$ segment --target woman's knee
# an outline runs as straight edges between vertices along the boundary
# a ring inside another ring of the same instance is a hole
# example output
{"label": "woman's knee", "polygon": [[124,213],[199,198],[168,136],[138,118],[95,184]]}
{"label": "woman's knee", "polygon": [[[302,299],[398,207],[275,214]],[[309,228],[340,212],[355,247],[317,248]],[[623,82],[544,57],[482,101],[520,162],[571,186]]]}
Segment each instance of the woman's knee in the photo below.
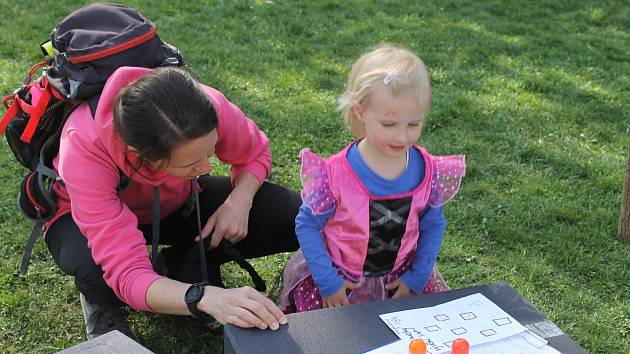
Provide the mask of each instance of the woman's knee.
{"label": "woman's knee", "polygon": [[91,253],[87,245],[87,241],[72,218],[70,213],[61,217],[52,224],[46,233],[45,240],[50,253],[54,261],[63,272],[69,275],[75,275],[77,269],[86,264],[94,263]]}
{"label": "woman's knee", "polygon": [[105,282],[102,275],[102,269],[100,274],[92,270],[83,268],[78,270],[77,274],[74,278],[75,286],[79,291],[82,294],[91,302],[104,307],[122,306],[123,302],[116,296],[114,292]]}
{"label": "woman's knee", "polygon": [[282,219],[292,224],[294,221],[301,204],[301,198],[299,193],[286,187],[269,182],[264,182],[253,201],[253,207],[260,208],[266,212],[275,214],[275,217]]}

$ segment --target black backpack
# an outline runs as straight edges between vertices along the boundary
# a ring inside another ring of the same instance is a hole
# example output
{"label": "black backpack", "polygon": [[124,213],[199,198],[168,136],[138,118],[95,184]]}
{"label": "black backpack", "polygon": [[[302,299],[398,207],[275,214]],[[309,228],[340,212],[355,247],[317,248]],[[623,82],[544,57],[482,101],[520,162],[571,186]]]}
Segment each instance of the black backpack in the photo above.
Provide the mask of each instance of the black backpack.
{"label": "black backpack", "polygon": [[[56,202],[50,187],[52,183],[63,183],[53,169],[52,161],[58,152],[60,134],[65,120],[78,104],[87,100],[93,116],[105,82],[112,73],[121,66],[129,66],[153,68],[163,66],[180,66],[185,63],[178,49],[161,40],[157,34],[155,25],[140,14],[137,10],[114,4],[94,4],[80,8],[69,15],[52,30],[51,39],[40,46],[45,60],[33,66],[21,87],[2,100],[7,110],[0,120],[0,134],[4,133],[11,150],[19,162],[30,171],[21,182],[19,197],[19,207],[26,216],[34,221],[35,225],[27,242],[20,268],[22,275],[26,272],[32,249],[41,232],[42,225],[54,216],[56,211]],[[120,189],[125,183],[125,177],[121,174]]]}

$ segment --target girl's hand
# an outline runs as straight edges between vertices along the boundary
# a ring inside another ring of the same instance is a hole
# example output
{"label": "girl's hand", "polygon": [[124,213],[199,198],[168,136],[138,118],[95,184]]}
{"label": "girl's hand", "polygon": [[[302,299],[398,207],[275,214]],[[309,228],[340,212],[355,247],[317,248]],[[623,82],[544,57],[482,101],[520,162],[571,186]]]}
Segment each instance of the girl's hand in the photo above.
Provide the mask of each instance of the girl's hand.
{"label": "girl's hand", "polygon": [[248,229],[249,213],[252,204],[251,199],[243,198],[239,198],[232,193],[228,197],[224,202],[210,217],[202,230],[202,236],[204,239],[209,236],[211,232],[211,247],[216,247],[224,237],[233,244],[243,239],[247,234]]}
{"label": "girl's hand", "polygon": [[415,293],[409,289],[407,285],[403,282],[402,283],[401,278],[399,278],[394,281],[388,284],[384,287],[388,290],[397,289],[395,293],[392,298],[410,297],[411,296],[415,295]]}
{"label": "girl's hand", "polygon": [[212,316],[222,324],[230,324],[244,328],[251,328],[268,329],[277,330],[280,324],[287,324],[287,320],[285,316],[275,304],[261,293],[250,287],[226,289],[206,285],[203,297],[198,304],[198,308]]}
{"label": "girl's hand", "polygon": [[359,283],[352,283],[345,280],[343,286],[334,294],[328,297],[322,297],[323,303],[323,308],[329,308],[350,305],[346,294],[346,290],[349,289],[353,290],[358,288],[362,285]]}

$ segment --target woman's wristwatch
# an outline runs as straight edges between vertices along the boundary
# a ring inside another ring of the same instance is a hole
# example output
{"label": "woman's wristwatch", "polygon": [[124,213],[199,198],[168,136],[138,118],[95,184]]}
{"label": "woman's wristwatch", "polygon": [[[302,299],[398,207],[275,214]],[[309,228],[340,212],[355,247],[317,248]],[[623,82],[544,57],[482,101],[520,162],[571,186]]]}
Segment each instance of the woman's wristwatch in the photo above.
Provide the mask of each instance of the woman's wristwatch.
{"label": "woman's wristwatch", "polygon": [[202,298],[204,294],[205,286],[210,285],[206,282],[199,282],[191,285],[187,290],[185,294],[185,301],[189,310],[194,317],[205,317],[208,315],[204,312],[200,311],[197,307],[198,303]]}

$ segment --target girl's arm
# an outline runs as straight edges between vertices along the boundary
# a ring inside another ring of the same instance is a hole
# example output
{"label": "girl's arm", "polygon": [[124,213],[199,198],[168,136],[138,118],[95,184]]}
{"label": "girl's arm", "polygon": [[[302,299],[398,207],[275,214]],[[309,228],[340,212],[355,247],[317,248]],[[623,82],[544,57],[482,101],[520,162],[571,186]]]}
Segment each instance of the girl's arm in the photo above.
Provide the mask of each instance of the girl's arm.
{"label": "girl's arm", "polygon": [[323,239],[322,231],[326,222],[333,214],[336,209],[333,209],[322,214],[314,215],[310,208],[302,204],[296,218],[296,233],[310,272],[323,297],[331,296],[337,292],[344,284],[344,280],[333,266],[332,261],[327,252]]}
{"label": "girl's arm", "polygon": [[446,221],[443,212],[443,206],[432,208],[427,206],[427,210],[420,215],[420,235],[415,256],[411,268],[400,277],[407,287],[417,294],[421,293],[427,282],[431,274],[441,247],[443,236],[446,226]]}

